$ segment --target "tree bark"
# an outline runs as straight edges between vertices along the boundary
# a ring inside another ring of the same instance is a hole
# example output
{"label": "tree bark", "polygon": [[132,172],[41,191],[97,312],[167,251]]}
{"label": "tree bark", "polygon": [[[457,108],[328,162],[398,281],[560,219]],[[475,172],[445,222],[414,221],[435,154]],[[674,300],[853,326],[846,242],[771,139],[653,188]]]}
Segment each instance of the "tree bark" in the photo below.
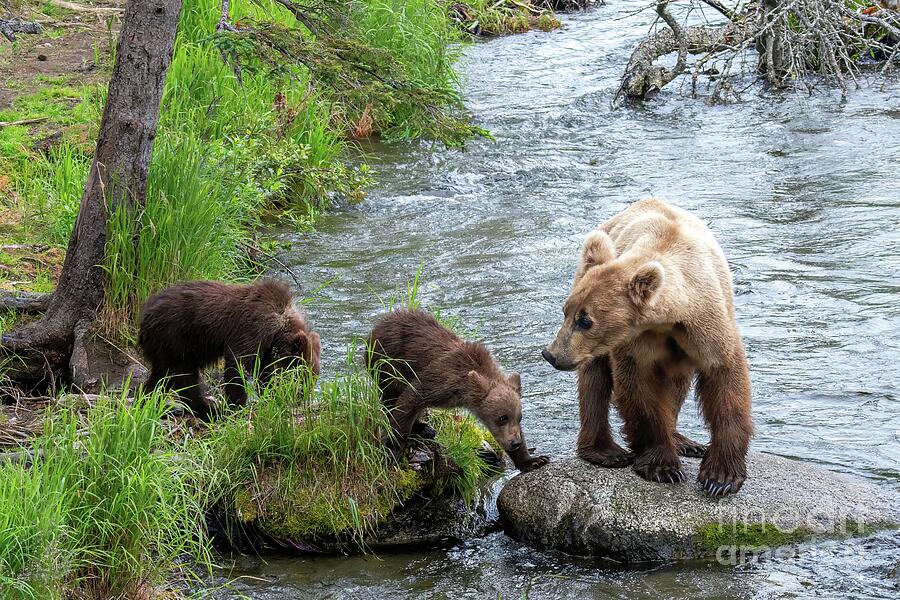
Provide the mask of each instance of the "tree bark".
{"label": "tree bark", "polygon": [[7,352],[17,355],[22,360],[13,362],[12,378],[22,380],[68,379],[78,375],[70,372],[69,363],[75,346],[84,342],[83,337],[104,299],[104,262],[110,209],[142,205],[145,199],[148,172],[167,69],[171,60],[182,0],[129,0],[118,42],[115,65],[110,83],[96,150],[58,284],[42,319],[3,336],[2,344]]}

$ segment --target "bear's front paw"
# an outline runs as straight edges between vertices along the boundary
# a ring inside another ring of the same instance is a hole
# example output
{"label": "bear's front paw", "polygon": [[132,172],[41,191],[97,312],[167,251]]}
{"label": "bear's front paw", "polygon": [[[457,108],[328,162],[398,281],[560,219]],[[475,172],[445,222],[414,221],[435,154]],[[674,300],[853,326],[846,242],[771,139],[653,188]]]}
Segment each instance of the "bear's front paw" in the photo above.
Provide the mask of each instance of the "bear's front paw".
{"label": "bear's front paw", "polygon": [[529,457],[523,464],[516,466],[522,472],[529,472],[540,468],[549,463],[550,459],[548,456],[542,455],[538,456]]}
{"label": "bear's front paw", "polygon": [[707,446],[698,442],[692,440],[680,434],[676,434],[676,443],[678,454],[685,457],[702,458],[705,456],[707,450]]}
{"label": "bear's front paw", "polygon": [[437,436],[437,431],[430,425],[421,421],[416,421],[413,426],[412,431],[412,435],[424,440],[434,440]]}
{"label": "bear's front paw", "polygon": [[702,461],[698,477],[698,481],[704,492],[711,496],[724,496],[738,492],[746,479],[746,473],[742,460],[740,465],[729,465],[725,462],[713,459],[710,454]]}
{"label": "bear's front paw", "polygon": [[643,478],[649,481],[661,483],[679,483],[685,481],[685,475],[681,468],[680,462],[677,456],[668,456],[662,453],[652,451],[643,453],[636,458],[633,468],[634,471]]}
{"label": "bear's front paw", "polygon": [[582,449],[578,450],[577,455],[584,460],[594,464],[608,468],[623,468],[632,464],[635,458],[633,454],[618,446],[601,450],[596,448]]}

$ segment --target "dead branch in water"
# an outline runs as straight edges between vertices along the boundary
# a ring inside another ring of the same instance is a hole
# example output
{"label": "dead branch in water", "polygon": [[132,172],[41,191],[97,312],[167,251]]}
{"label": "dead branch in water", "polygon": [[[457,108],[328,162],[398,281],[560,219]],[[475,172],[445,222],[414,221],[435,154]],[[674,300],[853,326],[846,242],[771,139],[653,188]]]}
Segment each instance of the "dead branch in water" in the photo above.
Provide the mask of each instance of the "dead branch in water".
{"label": "dead branch in water", "polygon": [[[727,18],[726,22],[684,26],[669,11],[675,0],[657,0],[656,9],[661,27],[649,35],[636,48],[625,70],[617,97],[644,99],[650,97],[681,74],[691,74],[695,93],[698,77],[710,71],[715,81],[713,99],[722,100],[730,88],[729,81],[733,76],[747,73],[751,61],[742,59],[756,54],[755,71],[771,86],[777,88],[796,82],[810,83],[814,74],[840,88],[845,95],[851,84],[857,83],[864,57],[883,62],[885,71],[900,55],[900,14],[896,0],[879,0],[879,5],[855,11],[848,8],[844,0],[761,0],[738,12],[741,3],[731,10],[718,0],[688,0],[682,4],[695,8],[697,2],[712,7]],[[655,64],[662,56],[677,52],[676,65],[670,69]],[[685,53],[702,56],[690,65],[686,64]]]}

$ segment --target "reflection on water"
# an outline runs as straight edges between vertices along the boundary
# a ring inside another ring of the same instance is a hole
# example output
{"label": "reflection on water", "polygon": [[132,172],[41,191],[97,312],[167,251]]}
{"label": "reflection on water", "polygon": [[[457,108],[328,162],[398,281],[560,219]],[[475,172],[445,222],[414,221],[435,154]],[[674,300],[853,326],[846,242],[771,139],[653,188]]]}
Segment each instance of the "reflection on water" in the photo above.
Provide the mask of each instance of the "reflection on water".
{"label": "reflection on water", "polygon": [[[900,85],[854,92],[846,103],[836,97],[748,96],[745,104],[712,107],[671,90],[640,108],[610,110],[610,103],[630,50],[647,28],[651,15],[620,19],[642,2],[622,1],[567,20],[562,32],[525,34],[476,45],[468,50],[466,94],[478,123],[490,129],[498,140],[475,142],[465,153],[422,145],[379,149],[372,161],[382,184],[361,206],[333,211],[313,234],[296,237],[288,258],[310,289],[331,278],[336,279],[309,309],[325,345],[324,361],[340,356],[352,336],[366,334],[380,301],[400,289],[424,259],[424,302],[459,318],[489,344],[506,367],[521,370],[526,394],[525,425],[539,451],[571,456],[578,424],[574,374],[553,371],[538,352],[556,331],[581,239],[592,227],[636,198],[655,194],[696,213],[710,225],[730,259],[735,278],[738,319],[749,351],[754,389],[755,449],[791,456],[873,479],[900,490],[900,301]],[[821,545],[793,557],[772,559],[735,569],[701,564],[633,571],[530,549],[497,534],[446,549],[366,558],[275,558],[241,561],[234,573],[259,576],[238,586],[256,598],[491,598],[618,597],[764,598],[781,596],[896,597],[900,591],[897,560],[900,535]],[[680,420],[688,436],[706,436],[695,410],[686,407]]]}

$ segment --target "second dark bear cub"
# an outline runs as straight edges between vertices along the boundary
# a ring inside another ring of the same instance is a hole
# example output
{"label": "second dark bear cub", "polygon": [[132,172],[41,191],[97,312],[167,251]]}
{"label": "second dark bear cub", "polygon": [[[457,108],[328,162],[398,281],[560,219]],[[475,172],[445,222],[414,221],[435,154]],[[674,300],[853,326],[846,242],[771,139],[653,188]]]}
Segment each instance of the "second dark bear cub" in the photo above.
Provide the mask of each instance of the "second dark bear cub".
{"label": "second dark bear cub", "polygon": [[185,399],[193,413],[200,418],[209,418],[215,407],[200,381],[200,370],[224,358],[224,382],[229,403],[243,405],[247,398],[242,378],[259,368],[258,383],[265,383],[276,369],[304,362],[318,375],[320,364],[320,339],[294,305],[291,292],[285,284],[271,279],[265,279],[249,285],[227,284],[214,281],[193,281],[174,285],[151,296],[144,305],[139,334],[139,345],[152,367],[147,386],[152,389],[162,382]]}
{"label": "second dark bear cub", "polygon": [[548,456],[530,456],[522,428],[521,383],[519,373],[504,374],[485,346],[477,342],[464,341],[437,321],[431,314],[420,310],[398,310],[383,317],[375,326],[369,338],[368,367],[377,380],[393,431],[392,449],[397,456],[402,452],[421,413],[428,408],[465,407],[483,423],[521,471],[530,471],[548,463]]}

